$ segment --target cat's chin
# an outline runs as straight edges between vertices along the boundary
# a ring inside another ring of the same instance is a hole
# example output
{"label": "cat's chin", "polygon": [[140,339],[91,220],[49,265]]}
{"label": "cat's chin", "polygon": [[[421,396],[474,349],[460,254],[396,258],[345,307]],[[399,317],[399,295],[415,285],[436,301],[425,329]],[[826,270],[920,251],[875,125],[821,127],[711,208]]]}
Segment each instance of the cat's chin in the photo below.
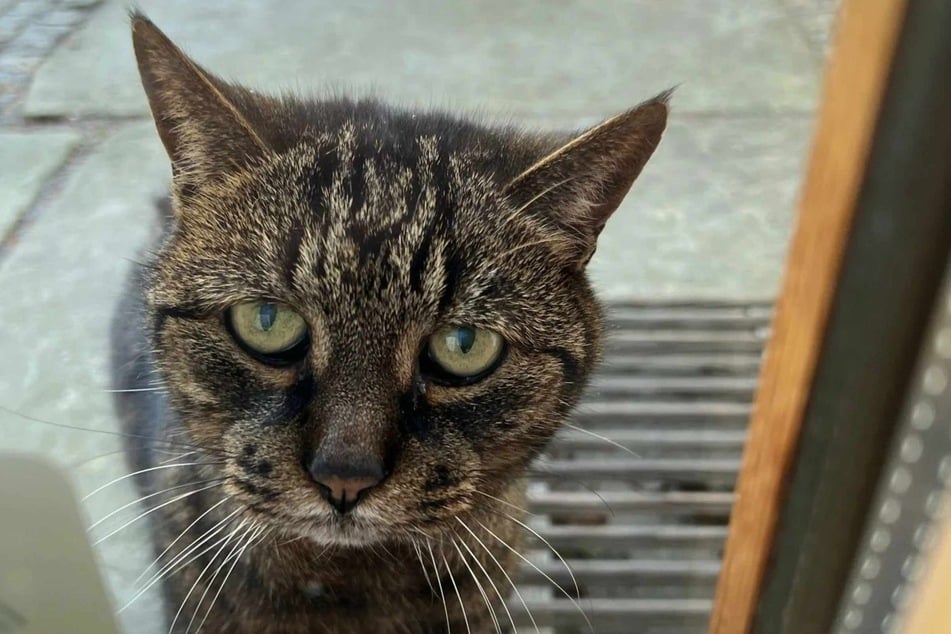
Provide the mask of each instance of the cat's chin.
{"label": "cat's chin", "polygon": [[347,516],[343,518],[338,517],[328,521],[327,517],[320,517],[304,519],[300,518],[290,524],[285,524],[281,527],[290,534],[291,540],[303,539],[321,547],[366,547],[392,540],[392,532],[378,525],[374,525],[374,521],[370,519]]}
{"label": "cat's chin", "polygon": [[387,540],[387,535],[381,531],[363,526],[315,526],[301,531],[302,537],[321,547],[329,547],[333,546],[354,548],[371,546]]}

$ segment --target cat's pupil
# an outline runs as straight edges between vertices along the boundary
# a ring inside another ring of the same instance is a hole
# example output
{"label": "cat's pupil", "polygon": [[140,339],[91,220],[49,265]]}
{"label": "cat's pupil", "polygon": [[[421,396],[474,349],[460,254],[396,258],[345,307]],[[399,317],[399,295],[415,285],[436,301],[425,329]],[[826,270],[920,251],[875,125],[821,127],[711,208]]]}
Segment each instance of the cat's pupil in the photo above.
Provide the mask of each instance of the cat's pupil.
{"label": "cat's pupil", "polygon": [[265,332],[269,331],[273,326],[277,318],[278,308],[276,304],[270,303],[260,304],[258,312],[258,325],[261,330]]}
{"label": "cat's pupil", "polygon": [[474,344],[476,336],[475,330],[471,328],[457,328],[454,334],[458,350],[464,354],[467,354],[472,348]]}

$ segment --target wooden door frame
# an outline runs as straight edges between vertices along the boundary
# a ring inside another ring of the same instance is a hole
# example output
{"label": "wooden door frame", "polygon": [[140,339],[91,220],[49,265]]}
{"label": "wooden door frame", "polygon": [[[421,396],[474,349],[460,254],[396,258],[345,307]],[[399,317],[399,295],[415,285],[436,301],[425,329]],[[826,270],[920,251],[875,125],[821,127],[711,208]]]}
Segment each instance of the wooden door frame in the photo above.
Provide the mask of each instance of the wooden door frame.
{"label": "wooden door frame", "polygon": [[951,191],[948,187],[951,145],[947,78],[951,78],[951,44],[939,31],[951,27],[949,4],[926,0],[845,0],[841,6],[834,50],[828,66],[812,152],[800,202],[798,224],[790,247],[785,278],[752,416],[709,633],[713,634],[825,632],[832,626],[900,403],[940,280],[951,234]]}

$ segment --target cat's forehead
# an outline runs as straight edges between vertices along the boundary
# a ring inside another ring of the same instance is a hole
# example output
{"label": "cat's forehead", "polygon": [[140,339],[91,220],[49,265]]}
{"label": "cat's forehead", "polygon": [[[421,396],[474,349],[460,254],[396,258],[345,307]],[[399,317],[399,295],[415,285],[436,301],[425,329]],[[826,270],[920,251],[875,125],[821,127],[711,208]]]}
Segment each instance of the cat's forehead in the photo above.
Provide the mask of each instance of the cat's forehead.
{"label": "cat's forehead", "polygon": [[[307,134],[297,146],[275,157],[259,169],[252,169],[249,196],[263,198],[265,203],[296,195],[298,204],[281,201],[287,206],[274,212],[295,214],[298,222],[319,224],[331,219],[338,224],[375,229],[382,223],[411,222],[415,216],[425,223],[437,207],[444,213],[451,213],[466,205],[486,203],[498,193],[500,177],[492,166],[493,149],[475,141],[463,145],[428,131],[392,131],[374,122],[347,121],[336,130]],[[483,221],[488,224],[492,217],[484,217]]]}
{"label": "cat's forehead", "polygon": [[320,302],[344,319],[356,317],[389,323],[421,318],[446,308],[463,275],[478,276],[493,252],[503,252],[519,234],[514,229],[502,231],[500,227],[506,206],[493,174],[480,167],[480,146],[453,147],[434,134],[390,136],[351,123],[331,132],[317,134],[250,171],[219,190],[220,195],[204,203],[214,209],[195,210],[188,236],[195,239],[193,250],[206,249],[215,272],[233,283],[214,286],[251,295],[291,296],[302,302]]}
{"label": "cat's forehead", "polygon": [[379,299],[380,309],[394,319],[414,313],[432,313],[447,306],[463,274],[486,264],[487,254],[502,247],[495,222],[506,205],[496,192],[490,175],[478,172],[474,149],[448,148],[435,136],[419,136],[412,140],[413,148],[388,148],[382,143],[375,152],[361,152],[345,134],[337,146],[333,161],[319,150],[309,178],[312,186],[307,204],[310,219],[301,244],[294,278],[309,283],[316,295],[345,294],[341,301],[362,303]]}
{"label": "cat's forehead", "polygon": [[220,307],[252,297],[270,297],[327,315],[334,329],[393,331],[443,318],[499,329],[531,328],[531,320],[509,314],[542,304],[553,271],[545,247],[546,227],[518,214],[501,190],[512,168],[498,157],[505,149],[472,135],[463,143],[428,130],[394,131],[381,125],[346,122],[335,130],[305,135],[295,147],[271,157],[216,188],[216,195],[179,203],[187,228],[176,241],[177,255],[169,260],[168,285],[172,295],[186,295],[205,307]]}

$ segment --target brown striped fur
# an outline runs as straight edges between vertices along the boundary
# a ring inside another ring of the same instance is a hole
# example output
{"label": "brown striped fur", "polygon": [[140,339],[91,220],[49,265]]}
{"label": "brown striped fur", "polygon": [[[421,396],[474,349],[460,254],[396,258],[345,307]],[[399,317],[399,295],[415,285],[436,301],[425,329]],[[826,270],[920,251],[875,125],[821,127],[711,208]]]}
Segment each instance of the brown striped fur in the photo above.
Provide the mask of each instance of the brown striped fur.
{"label": "brown striped fur", "polygon": [[[142,391],[117,394],[117,407],[130,437],[128,453],[135,469],[155,467],[173,453],[195,452],[173,462],[199,464],[153,470],[139,478],[143,495],[179,485],[162,499],[215,484],[153,513],[156,551],[168,561],[217,525],[214,547],[163,580],[170,621],[182,607],[174,631],[198,628],[211,632],[433,633],[451,631],[485,632],[494,629],[479,584],[503,623],[508,622],[486,574],[505,596],[518,559],[500,540],[517,549],[524,530],[507,515],[521,517],[525,469],[566,419],[601,351],[601,313],[584,273],[598,234],[659,142],[668,115],[665,94],[577,136],[537,135],[470,122],[444,114],[394,109],[373,101],[316,101],[260,95],[218,79],[187,58],[145,16],[133,15],[133,40],[145,90],[174,171],[172,206],[143,266],[133,274],[115,322],[113,348],[116,385]],[[236,302],[260,298],[280,300],[305,317],[312,337],[305,361],[285,367],[269,367],[243,353],[224,327],[223,311]],[[491,375],[472,385],[454,388],[427,381],[417,362],[423,342],[440,325],[462,323],[495,330],[507,341],[507,356]],[[321,497],[303,465],[310,450],[330,438],[344,451],[376,456],[389,464],[389,476],[351,512],[341,516]]]}

